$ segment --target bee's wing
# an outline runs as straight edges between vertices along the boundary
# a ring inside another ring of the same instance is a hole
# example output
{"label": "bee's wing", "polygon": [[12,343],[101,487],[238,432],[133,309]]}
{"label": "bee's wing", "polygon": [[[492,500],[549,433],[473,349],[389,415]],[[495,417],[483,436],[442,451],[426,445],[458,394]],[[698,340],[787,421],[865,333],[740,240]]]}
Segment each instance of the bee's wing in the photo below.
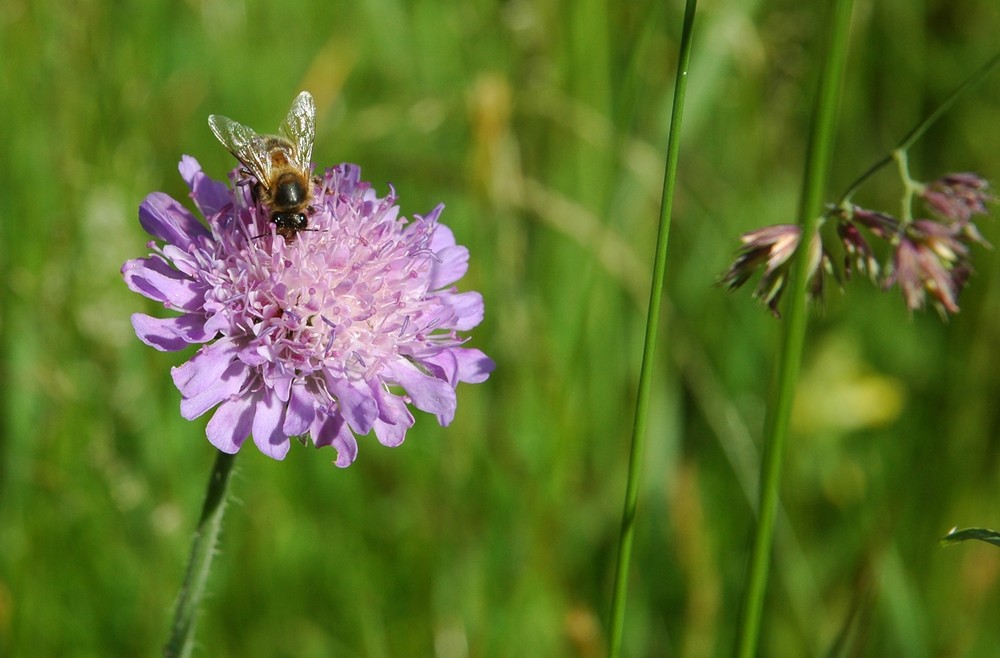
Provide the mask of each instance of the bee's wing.
{"label": "bee's wing", "polygon": [[290,140],[295,148],[295,158],[299,167],[306,172],[311,169],[311,156],[315,135],[316,106],[312,96],[306,91],[302,91],[293,102],[285,120],[281,126],[281,130]]}
{"label": "bee's wing", "polygon": [[251,129],[224,116],[218,115],[210,115],[208,120],[210,128],[219,141],[262,183],[267,185],[271,175],[271,161],[266,145],[266,140]]}

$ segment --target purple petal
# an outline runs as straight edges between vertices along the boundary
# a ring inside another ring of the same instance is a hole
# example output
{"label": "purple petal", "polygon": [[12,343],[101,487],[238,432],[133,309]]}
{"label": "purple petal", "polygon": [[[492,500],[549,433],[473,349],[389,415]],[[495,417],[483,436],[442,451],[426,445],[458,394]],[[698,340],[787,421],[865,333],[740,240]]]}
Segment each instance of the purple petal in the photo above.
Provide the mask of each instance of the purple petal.
{"label": "purple petal", "polygon": [[376,420],[374,427],[377,440],[383,445],[387,447],[397,447],[404,441],[407,430],[412,426],[413,421],[411,416],[409,423],[401,423],[393,424],[387,423],[381,420]]}
{"label": "purple petal", "polygon": [[205,343],[215,335],[205,332],[205,321],[203,317],[192,314],[186,314],[178,317],[164,318],[156,318],[145,314],[137,313],[131,316],[133,326],[137,335],[144,343],[161,351],[178,351],[193,343]]}
{"label": "purple petal", "polygon": [[273,459],[282,460],[290,449],[290,442],[287,437],[282,431],[285,407],[273,390],[264,388],[255,408],[251,432],[255,443],[260,451]]}
{"label": "purple petal", "polygon": [[231,340],[223,339],[211,345],[202,348],[192,359],[178,367],[173,368],[171,372],[175,385],[182,393],[181,410],[182,416],[190,420],[200,415],[223,400],[240,391],[249,375],[249,371],[245,364],[235,359],[236,348]]}
{"label": "purple petal", "polygon": [[238,332],[233,328],[233,318],[230,314],[223,312],[217,312],[206,319],[205,329],[206,333],[213,335],[222,334],[230,335]]}
{"label": "purple petal", "polygon": [[[439,203],[430,212],[425,215],[414,215],[417,219],[426,224],[434,224],[434,234],[431,238],[431,248],[435,251],[442,247],[446,247],[455,244],[455,237],[447,226],[437,223],[438,219],[444,211],[444,203]],[[437,234],[443,228],[445,233]]]}
{"label": "purple petal", "polygon": [[186,250],[171,244],[165,244],[162,248],[162,253],[165,258],[169,260],[176,270],[189,277],[196,278],[204,274],[204,264],[195,258]]}
{"label": "purple petal", "polygon": [[414,406],[423,411],[437,415],[442,425],[447,425],[453,418],[457,402],[454,389],[448,382],[425,375],[416,367],[404,359],[400,359],[386,369],[391,381],[403,387],[411,399]]}
{"label": "purple petal", "polygon": [[436,290],[453,283],[462,278],[468,270],[469,252],[467,247],[456,245],[444,248],[436,252],[438,260],[433,264],[429,286],[430,290]]}
{"label": "purple petal", "polygon": [[279,400],[284,403],[289,402],[290,390],[295,377],[291,371],[286,371],[278,375],[270,378],[265,377],[266,385],[273,389]]}
{"label": "purple petal", "polygon": [[197,394],[201,388],[211,384],[213,380],[217,380],[233,360],[239,348],[231,338],[223,338],[208,346],[203,347],[188,361],[180,366],[172,368],[173,381],[182,394],[191,395]]}
{"label": "purple petal", "polygon": [[458,364],[457,380],[461,382],[472,383],[480,383],[487,380],[489,376],[494,370],[496,366],[495,362],[478,349],[470,348],[455,348],[450,350],[454,355]]}
{"label": "purple petal", "polygon": [[440,296],[441,302],[454,313],[454,328],[460,331],[468,331],[475,327],[483,320],[484,314],[483,298],[479,292],[469,291],[471,292],[445,294]]}
{"label": "purple petal", "polygon": [[352,194],[359,187],[360,179],[360,167],[352,163],[342,163],[335,168],[339,171],[338,181],[339,185],[338,189],[341,194],[348,195]]}
{"label": "purple petal", "polygon": [[197,160],[190,156],[184,155],[179,165],[179,171],[191,190],[191,196],[199,209],[206,218],[215,214],[231,202],[230,191],[224,183],[213,180],[204,174]]}
{"label": "purple petal", "polygon": [[201,390],[197,395],[189,396],[182,396],[180,408],[182,416],[190,420],[201,415],[222,401],[239,393],[245,384],[249,374],[248,370],[245,365],[238,361],[233,361],[218,379],[211,380],[211,385]]}
{"label": "purple petal", "polygon": [[333,446],[338,454],[335,465],[341,468],[349,466],[355,459],[357,455],[357,441],[341,415],[328,416],[320,422],[315,422],[311,433],[316,447]]}
{"label": "purple petal", "polygon": [[414,423],[414,419],[405,402],[400,396],[390,394],[383,385],[377,382],[369,382],[370,389],[379,409],[379,415],[373,426],[376,436],[380,443],[389,447],[398,446],[403,440],[407,431]]}
{"label": "purple petal", "polygon": [[368,382],[370,392],[378,407],[378,419],[390,424],[393,424],[410,420],[412,423],[412,417],[403,399],[388,392],[383,384],[375,380]]}
{"label": "purple petal", "polygon": [[254,417],[252,400],[244,398],[231,398],[222,402],[207,424],[206,430],[207,438],[217,449],[230,454],[235,454],[249,435]]}
{"label": "purple petal", "polygon": [[201,307],[204,302],[205,287],[172,267],[158,257],[131,259],[122,268],[123,278],[130,289],[148,298],[165,304],[174,309],[192,311]]}
{"label": "purple petal", "polygon": [[337,399],[340,413],[354,432],[361,435],[367,434],[378,415],[377,404],[368,392],[356,386],[348,380],[327,375],[326,382],[331,392]]}
{"label": "purple petal", "polygon": [[474,383],[480,383],[486,380],[495,368],[495,362],[478,349],[464,348],[451,348],[432,356],[421,359],[421,362],[437,366],[443,373],[446,379],[454,388],[459,382]]}
{"label": "purple petal", "polygon": [[209,238],[210,234],[207,228],[202,224],[184,207],[169,196],[161,192],[153,192],[147,196],[140,206],[139,215],[140,222],[145,231],[155,237],[183,248],[187,248],[196,238]]}
{"label": "purple petal", "polygon": [[313,393],[309,391],[306,385],[300,382],[294,382],[291,388],[283,427],[283,431],[286,436],[298,436],[306,433],[312,423],[315,416],[315,398]]}

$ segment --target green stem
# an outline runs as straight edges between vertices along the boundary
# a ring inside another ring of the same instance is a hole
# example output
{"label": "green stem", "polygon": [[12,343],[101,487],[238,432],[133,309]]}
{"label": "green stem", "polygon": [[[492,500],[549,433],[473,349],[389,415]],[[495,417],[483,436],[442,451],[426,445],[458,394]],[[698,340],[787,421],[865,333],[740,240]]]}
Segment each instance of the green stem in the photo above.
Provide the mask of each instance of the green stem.
{"label": "green stem", "polygon": [[940,118],[950,109],[961,95],[988,75],[996,65],[1000,63],[1000,52],[998,52],[949,95],[929,116],[901,140],[897,147],[898,150],[906,150],[914,143]]}
{"label": "green stem", "polygon": [[891,153],[897,164],[897,167],[903,188],[903,193],[901,201],[901,222],[905,225],[913,222],[913,214],[912,209],[914,196],[919,190],[920,184],[913,180],[910,175],[908,165],[908,154],[906,150],[901,148],[897,148]]}
{"label": "green stem", "polygon": [[226,501],[226,492],[236,455],[218,451],[207,489],[202,514],[195,532],[185,578],[178,596],[169,638],[163,649],[164,658],[185,658],[190,655],[193,644],[193,634],[198,610],[215,552]]}
{"label": "green stem", "polygon": [[758,520],[754,536],[738,634],[737,657],[749,658],[756,653],[774,535],[774,525],[779,499],[781,472],[793,401],[795,385],[798,378],[805,335],[807,312],[806,302],[810,265],[809,250],[822,208],[822,201],[830,165],[836,113],[846,59],[852,0],[834,0],[826,50],[812,122],[799,214],[803,238],[796,256],[778,373],[777,398],[769,408],[765,434],[766,440],[762,469]]}
{"label": "green stem", "polygon": [[847,203],[862,184],[871,176],[885,166],[894,161],[897,151],[905,152],[942,116],[946,113],[963,94],[988,75],[1000,62],[1000,51],[992,57],[950,94],[937,108],[903,138],[896,147],[893,152],[881,158],[853,182],[842,196],[837,206]]}
{"label": "green stem", "polygon": [[610,615],[609,658],[617,658],[621,651],[630,561],[634,536],[639,486],[645,441],[655,347],[665,275],[671,212],[676,179],[680,131],[686,92],[697,0],[687,0],[684,17],[668,137],[660,214],[641,365],[633,427],[624,506],[620,531],[614,586]]}

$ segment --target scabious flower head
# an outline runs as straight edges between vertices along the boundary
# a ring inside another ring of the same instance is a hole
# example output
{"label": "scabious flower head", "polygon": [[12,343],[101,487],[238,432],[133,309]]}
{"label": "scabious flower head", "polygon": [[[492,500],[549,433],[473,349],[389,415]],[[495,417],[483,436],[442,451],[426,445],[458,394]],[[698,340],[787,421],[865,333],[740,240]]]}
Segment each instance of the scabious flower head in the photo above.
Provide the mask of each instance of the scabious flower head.
{"label": "scabious flower head", "polygon": [[191,420],[215,408],[207,427],[208,440],[223,452],[236,453],[250,434],[261,452],[281,460],[290,448],[290,438],[309,436],[316,446],[334,446],[337,466],[348,466],[357,455],[356,437],[373,432],[381,444],[399,446],[414,421],[409,406],[433,414],[443,426],[455,417],[457,383],[485,381],[495,365],[482,351],[466,347],[460,334],[477,326],[483,318],[483,300],[478,292],[458,292],[453,285],[467,272],[468,252],[439,220],[443,205],[411,221],[400,217],[394,191],[381,198],[360,177],[359,167],[347,163],[327,170],[315,183],[308,227],[287,244],[252,198],[249,184],[226,185],[208,178],[194,159],[184,156],[179,169],[207,226],[171,197],[155,191],[139,207],[142,228],[165,244],[150,243],[151,255],[126,262],[121,271],[129,288],[181,314],[164,319],[138,313],[131,318],[138,338],[156,349],[173,352],[194,343],[203,345],[187,363],[172,369],[173,381],[182,394],[181,414]]}

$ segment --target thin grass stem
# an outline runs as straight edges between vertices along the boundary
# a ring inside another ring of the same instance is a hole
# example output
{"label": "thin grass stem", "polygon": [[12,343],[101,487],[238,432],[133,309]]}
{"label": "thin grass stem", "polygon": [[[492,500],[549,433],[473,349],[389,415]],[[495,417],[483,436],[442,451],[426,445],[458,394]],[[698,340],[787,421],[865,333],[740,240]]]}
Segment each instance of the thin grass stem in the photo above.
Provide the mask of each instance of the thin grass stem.
{"label": "thin grass stem", "polygon": [[854,194],[866,180],[878,171],[896,159],[896,152],[901,151],[905,152],[937,122],[954,104],[961,96],[987,76],[1000,62],[1000,51],[994,55],[958,87],[932,112],[925,119],[902,138],[893,151],[881,158],[850,184],[836,205],[840,206],[850,201]]}
{"label": "thin grass stem", "polygon": [[184,581],[179,593],[169,637],[163,649],[164,658],[188,658],[192,650],[196,618],[209,574],[226,505],[226,493],[236,455],[218,451],[208,485],[202,513],[195,532]]}
{"label": "thin grass stem", "polygon": [[687,84],[697,0],[687,0],[685,11],[667,142],[661,206],[640,373],[634,419],[625,496],[619,539],[614,586],[611,605],[608,656],[614,658],[620,656],[623,633],[630,561],[634,536],[640,477],[647,431],[647,422],[656,338],[658,334],[660,309],[665,276],[668,241],[676,177],[680,135]]}
{"label": "thin grass stem", "polygon": [[802,239],[793,270],[787,309],[787,320],[778,364],[776,398],[769,407],[765,427],[765,446],[760,483],[759,515],[754,535],[737,639],[737,657],[748,658],[756,654],[774,536],[774,525],[779,499],[781,473],[796,383],[799,373],[807,319],[807,296],[810,260],[807,256],[822,208],[822,201],[830,165],[835,123],[847,52],[852,0],[834,0],[816,101],[814,108],[799,213]]}

